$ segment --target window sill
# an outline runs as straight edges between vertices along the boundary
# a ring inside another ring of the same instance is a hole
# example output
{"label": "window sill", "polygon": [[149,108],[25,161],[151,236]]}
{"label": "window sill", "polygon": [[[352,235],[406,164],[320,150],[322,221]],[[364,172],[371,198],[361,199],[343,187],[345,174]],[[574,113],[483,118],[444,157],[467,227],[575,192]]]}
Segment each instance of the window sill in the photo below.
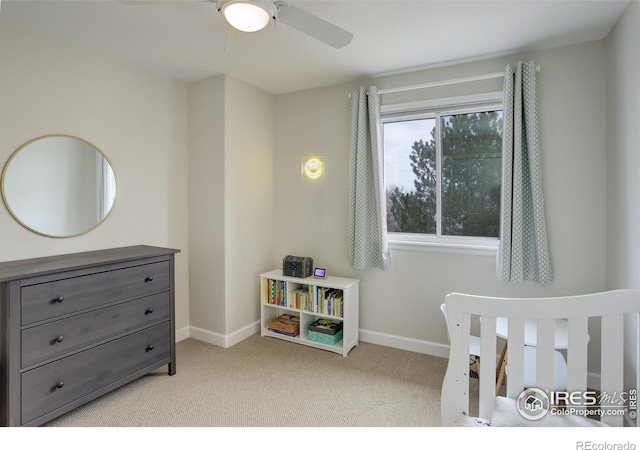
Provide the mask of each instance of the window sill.
{"label": "window sill", "polygon": [[499,239],[493,239],[455,238],[423,238],[417,239],[414,237],[388,235],[387,238],[390,250],[415,251],[424,251],[486,256],[496,256],[498,247]]}

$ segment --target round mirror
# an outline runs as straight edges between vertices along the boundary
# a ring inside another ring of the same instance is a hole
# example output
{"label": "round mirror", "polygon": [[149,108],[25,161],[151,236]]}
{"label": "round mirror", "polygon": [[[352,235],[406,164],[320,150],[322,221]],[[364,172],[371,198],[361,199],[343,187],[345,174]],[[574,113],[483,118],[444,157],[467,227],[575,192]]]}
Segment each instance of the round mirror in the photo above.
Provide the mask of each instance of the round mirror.
{"label": "round mirror", "polygon": [[105,220],[113,206],[116,194],[116,180],[111,165],[105,155],[97,148],[85,140],[76,137],[63,135],[50,135],[37,138],[21,146],[11,157],[4,167],[1,180],[2,196],[8,210],[18,222],[32,231],[42,235],[53,237],[73,237],[88,232]]}

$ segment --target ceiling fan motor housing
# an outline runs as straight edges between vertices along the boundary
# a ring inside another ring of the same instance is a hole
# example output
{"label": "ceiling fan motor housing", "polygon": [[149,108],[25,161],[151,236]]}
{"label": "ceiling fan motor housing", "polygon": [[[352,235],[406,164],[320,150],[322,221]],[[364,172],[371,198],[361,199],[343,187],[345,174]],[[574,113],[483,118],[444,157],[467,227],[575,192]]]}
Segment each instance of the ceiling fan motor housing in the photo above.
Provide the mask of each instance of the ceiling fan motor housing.
{"label": "ceiling fan motor housing", "polygon": [[216,5],[217,9],[232,26],[242,31],[249,32],[258,31],[264,28],[271,19],[276,20],[277,16],[277,9],[274,3],[250,0],[217,0]]}

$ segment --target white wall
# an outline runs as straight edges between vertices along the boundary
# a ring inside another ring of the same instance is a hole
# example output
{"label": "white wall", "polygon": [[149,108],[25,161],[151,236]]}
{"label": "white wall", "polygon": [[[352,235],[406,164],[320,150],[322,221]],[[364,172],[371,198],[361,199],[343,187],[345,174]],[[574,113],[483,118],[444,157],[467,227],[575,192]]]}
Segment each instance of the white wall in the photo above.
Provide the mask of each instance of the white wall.
{"label": "white wall", "polygon": [[[640,72],[640,8],[639,2],[631,2],[619,22],[607,39],[607,161],[606,169],[607,179],[607,289],[626,288],[640,289],[640,234],[637,229],[640,222],[640,129],[640,84],[637,77]],[[638,328],[637,320],[629,318],[625,325],[631,327],[626,331],[625,352],[625,360],[633,362],[625,367],[625,388],[638,387],[640,380],[638,365],[640,346],[635,333]]]}
{"label": "white wall", "polygon": [[224,333],[225,325],[225,230],[224,226],[225,138],[225,76],[220,76],[189,84],[189,249],[190,325],[194,331]]}
{"label": "white wall", "polygon": [[607,39],[607,186],[608,247],[607,282],[609,288],[640,288],[640,234],[637,227],[640,222],[640,180],[638,173],[640,166],[640,129],[638,119],[640,115],[640,86],[637,78],[640,68],[640,9],[638,2],[631,2],[617,25]]}
{"label": "white wall", "polygon": [[189,244],[190,248],[191,328],[193,337],[226,347],[258,331],[259,311],[259,281],[256,275],[271,268],[270,263],[273,252],[273,96],[259,89],[226,75],[191,83],[189,89],[190,168],[189,173]]}
{"label": "white wall", "polygon": [[[329,273],[361,279],[360,317],[361,339],[447,355],[443,347],[447,342],[446,327],[438,307],[447,293],[454,291],[491,295],[533,296],[569,294],[598,291],[605,288],[605,127],[605,63],[604,42],[581,45],[363,81],[363,85],[376,84],[380,89],[503,71],[507,62],[534,59],[542,67],[539,76],[539,105],[543,169],[550,248],[555,279],[547,288],[530,282],[520,285],[500,285],[495,278],[495,256],[468,255],[428,251],[392,250],[392,267],[387,272],[378,269],[355,271],[348,266],[347,246],[350,113],[348,94],[355,84],[337,86],[278,96],[276,100],[276,228],[274,264],[278,266],[286,254],[314,257],[315,264],[327,268]],[[300,157],[312,154],[325,156],[328,177],[314,185],[303,182],[299,174]],[[500,79],[472,86],[466,85],[417,94],[421,96],[441,97],[502,89]],[[394,101],[383,96],[383,103]]]}
{"label": "white wall", "polygon": [[260,283],[255,275],[273,269],[270,265],[274,247],[273,240],[274,187],[273,182],[275,176],[273,160],[274,148],[273,96],[252,86],[227,75],[226,80],[225,131],[225,256],[225,296],[227,307],[225,335],[229,336],[229,344],[234,343],[259,330],[257,323],[260,317],[259,301]]}
{"label": "white wall", "polygon": [[111,215],[101,226],[86,234],[75,238],[55,239],[37,235],[18,224],[4,207],[0,207],[0,260],[4,261],[140,244],[177,248],[183,251],[176,255],[176,323],[179,331],[189,324],[187,197],[187,85],[112,60],[80,47],[56,41],[14,25],[0,17],[0,153],[0,165],[4,165],[14,151],[27,141],[47,134],[67,134],[85,139],[101,149],[111,161],[118,181],[117,200]]}

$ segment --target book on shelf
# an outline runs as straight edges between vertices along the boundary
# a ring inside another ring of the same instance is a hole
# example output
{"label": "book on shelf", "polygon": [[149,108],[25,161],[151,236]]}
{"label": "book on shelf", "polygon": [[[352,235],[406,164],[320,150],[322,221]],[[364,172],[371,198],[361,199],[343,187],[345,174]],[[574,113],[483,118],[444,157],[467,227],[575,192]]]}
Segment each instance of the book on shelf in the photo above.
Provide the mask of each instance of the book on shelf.
{"label": "book on shelf", "polygon": [[300,320],[299,316],[292,315],[288,314],[283,314],[272,320],[268,324],[269,330],[277,332],[281,332],[285,334],[292,335],[298,335],[300,327]]}
{"label": "book on shelf", "polygon": [[322,318],[318,319],[309,325],[309,331],[314,331],[320,333],[332,335],[339,333],[342,329],[343,325],[341,321],[335,321],[328,319]]}
{"label": "book on shelf", "polygon": [[313,312],[339,317],[343,317],[343,289],[332,288],[323,286],[317,286],[314,292],[315,295]]}
{"label": "book on shelf", "polygon": [[268,328],[268,331],[283,335],[289,336],[292,337],[296,337],[300,335],[298,334],[300,333],[296,332],[291,333],[276,329],[272,328]]}
{"label": "book on shelf", "polygon": [[293,308],[312,311],[311,304],[312,306],[312,296],[309,287],[301,287],[294,290],[289,293],[289,302],[288,306]]}
{"label": "book on shelf", "polygon": [[287,298],[287,289],[286,282],[280,280],[268,279],[264,279],[264,303],[276,305],[281,306],[287,306],[286,302]]}

